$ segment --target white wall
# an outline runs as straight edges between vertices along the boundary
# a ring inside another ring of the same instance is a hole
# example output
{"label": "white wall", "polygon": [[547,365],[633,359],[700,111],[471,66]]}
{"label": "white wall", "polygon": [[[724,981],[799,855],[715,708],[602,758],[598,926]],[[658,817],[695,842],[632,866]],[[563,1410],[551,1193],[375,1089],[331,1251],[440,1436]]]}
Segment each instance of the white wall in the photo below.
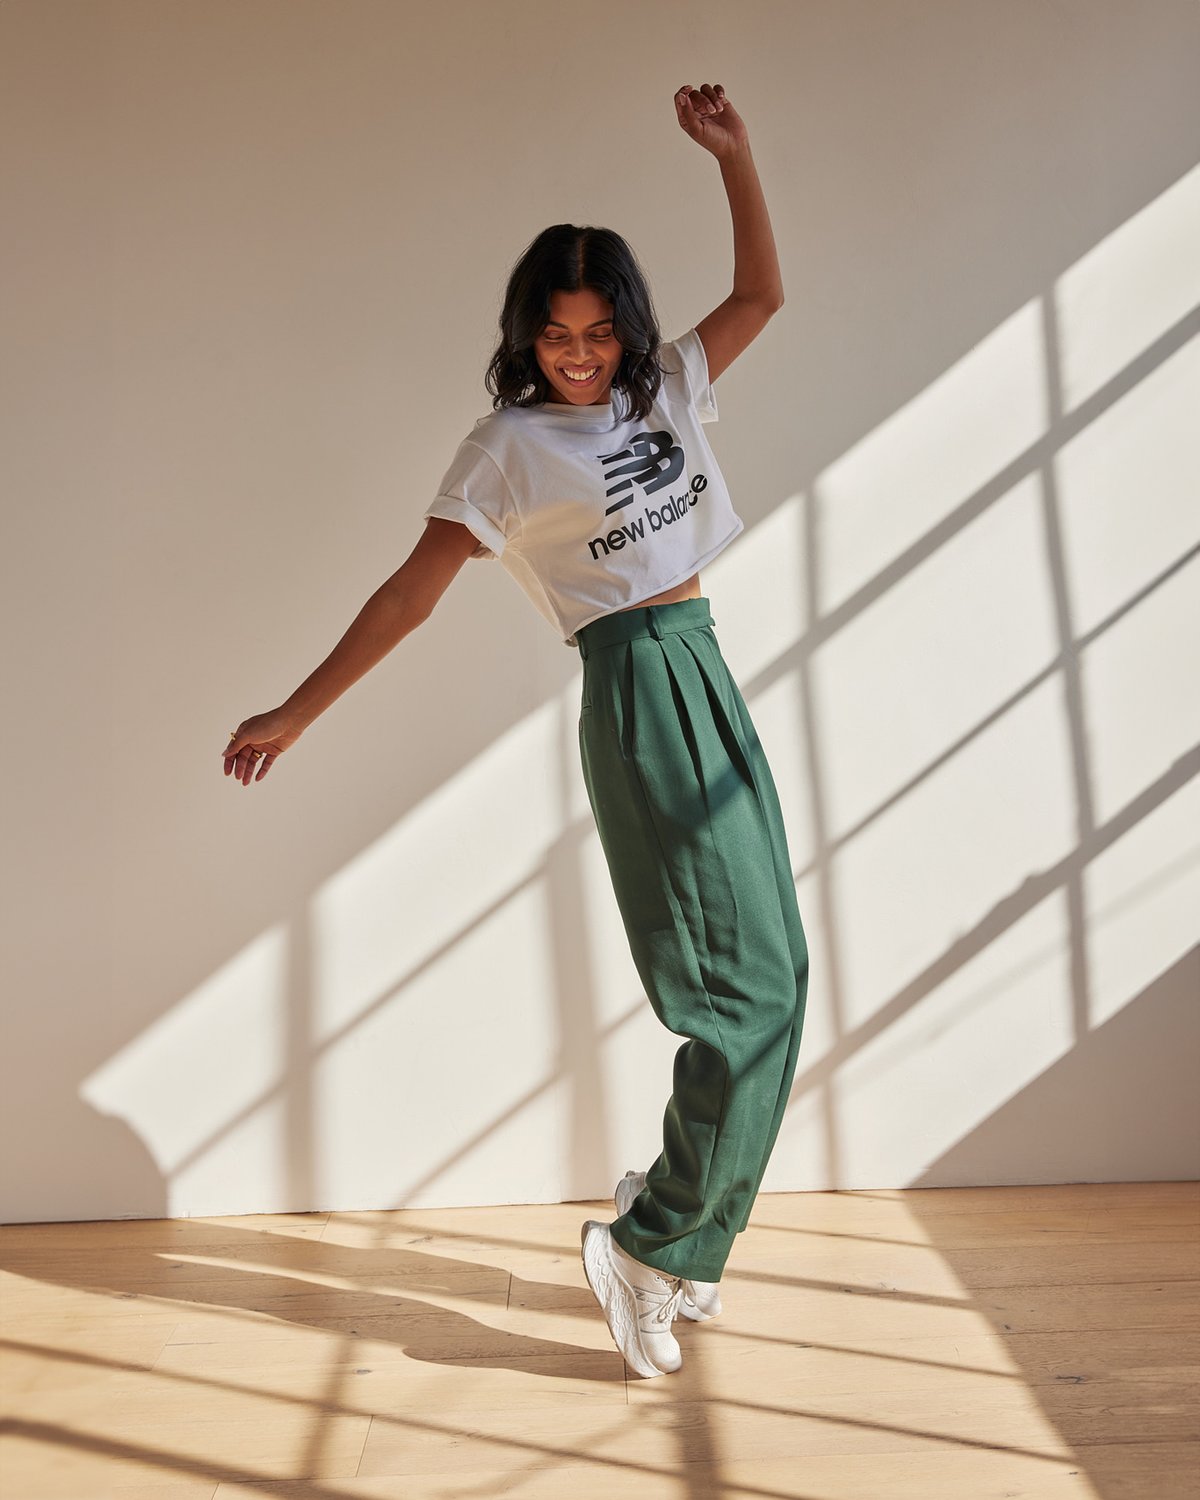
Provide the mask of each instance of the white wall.
{"label": "white wall", "polygon": [[766,1190],[1193,1176],[1200,1166],[1191,1074],[1198,1037],[1197,408],[1200,386],[1199,12],[1187,3],[806,3],[412,4],[322,0],[63,0],[0,9],[4,170],[5,872],[4,1218],[13,1221],[584,1199],[655,1155],[676,1040],[654,1022],[629,959],[577,769],[578,663],[497,566],[469,563],[429,623],[321,718],[260,787],[224,780],[218,755],[234,724],[286,697],[418,539],[422,511],[459,438],[488,406],[482,383],[507,267],[537,230],[561,219],[612,225],[649,267],[666,336],[684,331],[728,292],[731,238],[717,167],[676,128],[670,95],[681,82],[721,81],[748,121],[784,261],[787,307],[719,385],[722,421],[711,433],[747,530],[703,577],[722,642],[776,768],[813,960],[808,1035]]}

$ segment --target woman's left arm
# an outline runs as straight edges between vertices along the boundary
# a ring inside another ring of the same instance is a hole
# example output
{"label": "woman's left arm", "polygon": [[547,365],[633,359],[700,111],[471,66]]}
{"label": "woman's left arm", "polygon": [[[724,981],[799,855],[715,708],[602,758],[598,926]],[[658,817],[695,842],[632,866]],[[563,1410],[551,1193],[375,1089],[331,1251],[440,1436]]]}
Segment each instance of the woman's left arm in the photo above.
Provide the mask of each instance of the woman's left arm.
{"label": "woman's left arm", "polygon": [[726,97],[722,86],[705,84],[696,90],[687,85],[676,92],[675,103],[679,124],[691,138],[713,154],[719,162],[733,223],[734,259],[733,289],[730,296],[695,326],[706,353],[710,381],[716,379],[759,334],[784,301],[779,263],[767,208],[751,152],[746,125]]}

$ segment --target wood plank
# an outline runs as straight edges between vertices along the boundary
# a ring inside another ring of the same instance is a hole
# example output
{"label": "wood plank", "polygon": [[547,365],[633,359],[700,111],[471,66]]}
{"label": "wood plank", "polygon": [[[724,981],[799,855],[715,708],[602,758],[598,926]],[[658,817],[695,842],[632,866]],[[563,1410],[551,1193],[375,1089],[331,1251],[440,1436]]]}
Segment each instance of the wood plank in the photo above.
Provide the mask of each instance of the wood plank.
{"label": "wood plank", "polygon": [[[772,1459],[706,1464],[699,1460],[659,1475],[645,1466],[616,1472],[602,1465],[577,1464],[497,1474],[487,1494],[520,1496],[524,1500],[611,1500],[615,1484],[637,1500],[760,1500],[766,1497],[800,1500],[955,1500],[1146,1500],[1194,1500],[1194,1466],[1200,1450],[1165,1453],[1166,1445],[1152,1445],[1145,1454],[1124,1450],[1140,1468],[1132,1477],[1139,1488],[1125,1488],[1121,1477],[1106,1475],[1104,1491],[1097,1490],[1085,1469],[998,1452],[986,1455],[943,1453],[897,1456],[893,1455],[815,1456],[802,1464]],[[338,1481],[337,1494],[348,1500],[442,1500],[461,1492],[461,1472],[454,1468],[438,1475],[361,1477]],[[332,1500],[328,1491],[300,1480],[253,1488],[225,1483],[218,1488],[215,1500],[255,1500],[259,1495],[280,1500]]]}
{"label": "wood plank", "polygon": [[1086,1332],[1078,1330],[1040,1334],[1003,1335],[1003,1349],[1023,1379],[1032,1384],[1079,1378],[1094,1380],[1117,1376],[1128,1381],[1173,1384],[1200,1384],[1200,1344],[1192,1332],[1172,1327],[1155,1331],[1143,1328]]}
{"label": "wood plank", "polygon": [[956,1277],[967,1287],[1083,1285],[1172,1280],[1194,1282],[1200,1279],[1200,1247],[1193,1243],[1115,1243],[1101,1239],[1091,1246],[1062,1245],[1051,1247],[1008,1246],[985,1249],[957,1249],[950,1253],[942,1252]]}
{"label": "wood plank", "polygon": [[133,1291],[146,1295],[175,1296],[179,1287],[202,1288],[206,1285],[244,1282],[270,1289],[279,1285],[286,1289],[304,1281],[327,1284],[414,1286],[429,1288],[505,1286],[509,1272],[502,1266],[428,1252],[417,1253],[394,1250],[375,1254],[320,1242],[267,1240],[240,1246],[209,1247],[186,1255],[137,1249],[96,1255],[85,1247],[26,1249],[6,1255],[6,1303],[9,1286],[18,1301],[23,1285],[60,1284],[106,1292]]}
{"label": "wood plank", "polygon": [[1187,1442],[1103,1444],[1093,1445],[1081,1451],[1077,1457],[1104,1500],[1194,1500],[1200,1488],[1200,1442],[1193,1439]]}
{"label": "wood plank", "polygon": [[166,1324],[145,1329],[123,1330],[102,1342],[94,1339],[91,1351],[78,1347],[53,1349],[35,1339],[25,1341],[10,1339],[5,1341],[3,1360],[3,1383],[7,1406],[11,1411],[23,1394],[38,1391],[53,1391],[61,1397],[83,1386],[91,1386],[113,1374],[149,1370],[160,1355],[174,1326]]}
{"label": "wood plank", "polygon": [[153,1481],[146,1484],[128,1485],[123,1484],[115,1488],[103,1490],[103,1500],[213,1500],[217,1487],[207,1478],[195,1478],[167,1482]]}
{"label": "wood plank", "polygon": [[393,1290],[363,1289],[354,1285],[327,1287],[302,1281],[257,1283],[243,1278],[204,1284],[180,1284],[172,1296],[137,1293],[107,1294],[43,1287],[18,1299],[4,1299],[6,1330],[14,1335],[35,1327],[102,1325],[111,1329],[171,1321],[192,1327],[207,1321],[246,1322],[267,1325],[280,1319],[314,1327],[353,1322],[359,1315],[403,1314],[404,1309],[443,1300],[504,1306],[508,1300],[508,1273],[500,1272],[475,1278],[480,1285],[449,1289],[439,1286]]}
{"label": "wood plank", "polygon": [[[818,1196],[902,1205],[923,1221],[932,1216],[1013,1208],[1031,1210],[1045,1206],[1061,1211],[1066,1208],[1142,1208],[1149,1205],[1187,1206],[1200,1216],[1200,1180],[1151,1182],[1008,1185],[942,1188],[894,1188],[851,1190]],[[812,1195],[762,1194],[757,1204],[769,1205],[773,1196],[807,1198]]]}
{"label": "wood plank", "polygon": [[340,1479],[355,1474],[371,1417],[319,1412],[305,1406],[279,1410],[269,1422],[247,1402],[247,1411],[230,1419],[159,1422],[157,1417],[115,1417],[94,1427],[81,1420],[13,1418],[9,1423],[2,1468],[5,1500],[30,1497],[44,1489],[80,1500],[107,1495],[109,1488],[171,1478],[209,1481],[213,1486],[222,1479],[272,1477],[294,1472],[298,1455],[305,1455],[313,1478]]}
{"label": "wood plank", "polygon": [[1138,1328],[1200,1330],[1200,1282],[1165,1281],[1071,1287],[973,1288],[974,1306],[1004,1333],[1067,1330],[1130,1329]]}
{"label": "wood plank", "polygon": [[[640,1500],[862,1500],[1069,1500],[1193,1500],[1200,1445],[1155,1444],[1118,1449],[1126,1464],[1110,1469],[1096,1468],[1103,1490],[1082,1462],[1046,1461],[999,1451],[992,1453],[925,1452],[909,1455],[815,1455],[804,1460],[760,1459],[673,1464],[666,1474],[633,1459],[619,1470],[604,1464],[537,1465],[489,1476],[488,1497],[509,1495],[526,1500],[612,1500],[614,1488]],[[462,1493],[463,1472],[455,1466],[443,1472],[400,1476],[363,1476],[337,1481],[337,1496],[347,1500],[441,1500]],[[250,1488],[227,1482],[219,1486],[214,1500],[333,1500],[328,1490],[299,1479]]]}
{"label": "wood plank", "polygon": [[[563,1353],[563,1344],[555,1339],[542,1337],[527,1317],[521,1324],[524,1332],[504,1325],[515,1321],[497,1304],[488,1303],[486,1314],[469,1312],[467,1300],[454,1308],[408,1300],[389,1310],[349,1316],[331,1313],[313,1322],[312,1333],[339,1340],[374,1341],[418,1359],[503,1357],[506,1353],[516,1360]],[[227,1345],[232,1341],[227,1330],[215,1330],[193,1320],[181,1319],[159,1362],[165,1367],[175,1362],[177,1346],[184,1344]],[[578,1347],[588,1347],[582,1335],[601,1348],[609,1338],[594,1302],[589,1317],[576,1328]],[[293,1343],[297,1334],[284,1319],[263,1330],[262,1340]]]}
{"label": "wood plank", "polygon": [[6,1320],[3,1365],[6,1382],[10,1368],[8,1358],[33,1357],[50,1366],[79,1366],[84,1369],[98,1362],[103,1367],[112,1362],[149,1368],[166,1345],[177,1325],[175,1318],[141,1320],[137,1322],[48,1318],[19,1324]]}
{"label": "wood plank", "polygon": [[[874,1216],[855,1222],[855,1237],[893,1243],[926,1244],[941,1252],[959,1248],[980,1248],[991,1245],[1096,1244],[1098,1240],[1114,1243],[1196,1240],[1199,1225],[1195,1209],[1170,1205],[1127,1214],[1109,1209],[1058,1210],[1048,1206],[1041,1209],[997,1209],[991,1212],[942,1213],[922,1221],[907,1213],[907,1225],[900,1226],[894,1213],[882,1222]],[[793,1226],[769,1226],[755,1221],[749,1232],[801,1235],[810,1239],[850,1237],[828,1228]]]}
{"label": "wood plank", "polygon": [[[664,1395],[661,1381],[629,1381],[629,1402],[634,1405],[681,1399],[676,1393],[701,1392],[685,1399],[712,1401],[724,1418],[736,1412],[738,1428],[751,1412],[769,1410],[802,1423],[832,1423],[850,1451],[878,1443],[905,1448],[928,1438],[992,1446],[1016,1446],[1028,1451],[1056,1451],[1064,1442],[1076,1446],[1084,1443],[1194,1438],[1200,1431],[1200,1391],[1195,1382],[1183,1384],[1125,1382],[1118,1379],[1048,1382],[1033,1387],[1018,1379],[972,1378],[915,1366],[908,1383],[868,1389],[824,1390],[805,1350],[760,1349],[742,1343],[735,1335],[721,1344],[680,1337],[685,1367],[672,1378],[672,1396]],[[815,1441],[827,1449],[831,1435],[819,1431],[805,1441],[807,1451]],[[772,1393],[768,1401],[757,1393],[764,1388]]]}
{"label": "wood plank", "polygon": [[[487,1497],[512,1496],[527,1500],[611,1500],[615,1491],[639,1500],[841,1500],[992,1500],[1100,1500],[1085,1476],[1064,1466],[1002,1453],[962,1458],[956,1454],[817,1456],[800,1464],[790,1460],[689,1461],[672,1463],[667,1473],[650,1466],[635,1453],[621,1468],[581,1461],[560,1467],[532,1464],[523,1470],[499,1472],[489,1479]],[[365,1476],[338,1482],[338,1496],[348,1500],[442,1500],[462,1493],[463,1475],[455,1468],[443,1472],[404,1476]],[[332,1500],[329,1494],[301,1481],[255,1489],[226,1483],[217,1488],[216,1500]]]}
{"label": "wood plank", "polygon": [[319,1239],[328,1221],[327,1212],[236,1216],[216,1218],[137,1219],[51,1222],[0,1225],[0,1265],[7,1262],[9,1251],[52,1245],[66,1247],[83,1244],[98,1250],[126,1246],[160,1249],[189,1245],[236,1243],[243,1236],[255,1234]]}
{"label": "wood plank", "polygon": [[[946,1405],[913,1425],[910,1407],[889,1408],[880,1416],[858,1410],[809,1413],[802,1409],[748,1403],[735,1409],[690,1399],[696,1381],[689,1386],[672,1385],[673,1395],[660,1390],[657,1400],[620,1409],[591,1408],[527,1412],[515,1426],[508,1410],[478,1409],[469,1418],[470,1449],[457,1456],[463,1470],[495,1474],[535,1466],[567,1464],[579,1455],[608,1464],[616,1478],[631,1458],[665,1473],[681,1462],[707,1454],[725,1464],[741,1459],[873,1452],[895,1454],[967,1445],[978,1450],[1018,1444],[1031,1457],[1065,1460],[1071,1455],[1037,1412],[1006,1411],[972,1419]],[[387,1414],[375,1417],[364,1450],[358,1474],[434,1472],[449,1466],[465,1435],[462,1425],[433,1414]],[[644,1385],[662,1387],[662,1378]]]}
{"label": "wood plank", "polygon": [[791,1245],[736,1244],[726,1268],[726,1277],[748,1282],[773,1280],[777,1285],[852,1286],[909,1291],[930,1296],[960,1298],[973,1287],[1077,1285],[1135,1282],[1200,1280],[1200,1246],[1187,1242],[1113,1243],[1098,1237],[1084,1244],[994,1246],[947,1251],[935,1246],[910,1247],[857,1242],[851,1244],[807,1246],[800,1252]]}

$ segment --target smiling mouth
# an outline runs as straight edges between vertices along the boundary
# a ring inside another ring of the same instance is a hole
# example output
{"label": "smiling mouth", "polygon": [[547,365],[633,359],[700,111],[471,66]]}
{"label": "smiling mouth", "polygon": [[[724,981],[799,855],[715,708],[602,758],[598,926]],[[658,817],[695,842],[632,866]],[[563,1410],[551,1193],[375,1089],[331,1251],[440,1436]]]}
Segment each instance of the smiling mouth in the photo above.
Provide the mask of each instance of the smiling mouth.
{"label": "smiling mouth", "polygon": [[583,384],[588,383],[599,374],[600,367],[596,366],[585,372],[574,372],[564,369],[562,372],[567,379],[572,383],[577,384]]}

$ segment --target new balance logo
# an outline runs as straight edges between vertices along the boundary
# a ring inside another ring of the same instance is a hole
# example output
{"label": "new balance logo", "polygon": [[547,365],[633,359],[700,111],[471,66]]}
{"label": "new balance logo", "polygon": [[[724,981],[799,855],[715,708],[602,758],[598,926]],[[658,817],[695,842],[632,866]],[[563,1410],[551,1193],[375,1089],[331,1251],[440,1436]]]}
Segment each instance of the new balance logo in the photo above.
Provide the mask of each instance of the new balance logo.
{"label": "new balance logo", "polygon": [[594,538],[587,544],[593,561],[631,544],[635,544],[677,522],[686,519],[697,504],[708,483],[706,475],[697,474],[683,493],[669,496],[664,503],[645,507],[644,514],[610,531],[607,535]]}
{"label": "new balance logo", "polygon": [[649,495],[676,481],[684,469],[684,450],[675,443],[671,432],[639,432],[630,441],[629,446],[610,455],[600,456],[600,461],[605,468],[606,498],[621,494],[625,496],[606,508],[605,514],[609,515],[633,502],[636,497],[632,487],[636,483]]}

